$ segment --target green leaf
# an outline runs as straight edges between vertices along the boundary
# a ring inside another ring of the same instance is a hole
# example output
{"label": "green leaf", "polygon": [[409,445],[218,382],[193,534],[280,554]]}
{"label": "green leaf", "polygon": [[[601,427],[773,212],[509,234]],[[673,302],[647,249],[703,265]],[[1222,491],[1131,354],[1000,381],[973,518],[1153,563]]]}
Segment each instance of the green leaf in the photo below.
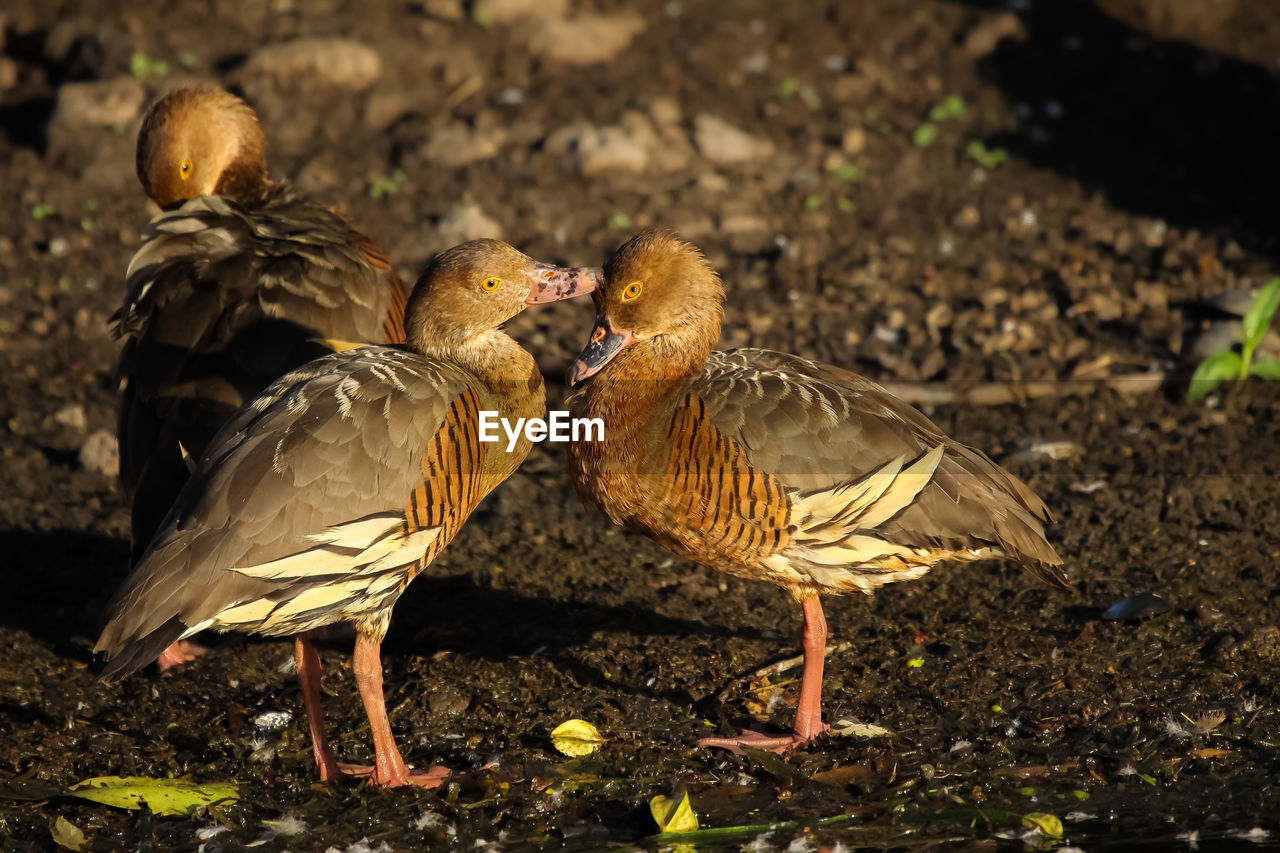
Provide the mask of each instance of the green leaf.
{"label": "green leaf", "polygon": [[936,124],[927,122],[919,126],[914,132],[912,138],[913,144],[917,147],[923,148],[931,146],[937,140],[938,130]]}
{"label": "green leaf", "polygon": [[144,777],[120,777],[106,776],[83,780],[66,791],[68,795],[119,808],[137,810],[145,807],[157,815],[186,815],[198,808],[224,802],[232,802],[238,800],[238,789],[233,783],[212,783],[203,785],[176,779],[156,779]]}
{"label": "green leaf", "polygon": [[966,155],[977,162],[985,168],[992,169],[1005,162],[1009,156],[1007,151],[1002,148],[987,149],[981,141],[975,139],[970,142],[966,148]]}
{"label": "green leaf", "polygon": [[861,168],[857,163],[847,161],[840,164],[833,172],[834,177],[839,180],[849,182],[859,181],[862,176],[862,172]]}
{"label": "green leaf", "polygon": [[58,816],[50,823],[50,831],[53,842],[66,850],[77,851],[84,850],[88,844],[86,836],[80,828],[62,816]]}
{"label": "green leaf", "polygon": [[1252,351],[1263,339],[1280,304],[1280,278],[1274,278],[1258,291],[1243,321],[1244,346]]}
{"label": "green leaf", "polygon": [[807,196],[804,203],[806,210],[813,211],[820,209],[823,203],[823,200],[821,196],[816,194],[812,194]]}
{"label": "green leaf", "polygon": [[1249,372],[1251,376],[1256,376],[1263,379],[1276,380],[1280,380],[1280,358],[1272,357],[1258,359],[1252,362],[1250,366]]}
{"label": "green leaf", "polygon": [[929,120],[933,122],[941,122],[953,118],[962,119],[966,117],[967,111],[964,100],[960,95],[953,94],[946,97],[943,101],[932,108],[929,113]]}
{"label": "green leaf", "polygon": [[1239,355],[1230,350],[1221,350],[1206,357],[1197,368],[1190,382],[1187,395],[1187,402],[1194,402],[1209,393],[1224,380],[1236,378],[1240,375],[1242,364]]}

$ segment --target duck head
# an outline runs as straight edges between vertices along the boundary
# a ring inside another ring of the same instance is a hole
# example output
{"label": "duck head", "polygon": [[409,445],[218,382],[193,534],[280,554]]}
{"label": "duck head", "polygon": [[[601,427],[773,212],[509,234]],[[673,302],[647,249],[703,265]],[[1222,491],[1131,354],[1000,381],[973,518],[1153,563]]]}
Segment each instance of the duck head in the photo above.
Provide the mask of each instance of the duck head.
{"label": "duck head", "polygon": [[209,86],[178,89],[167,94],[149,109],[139,133],[136,157],[137,175],[147,195],[165,210],[198,196],[218,194],[239,202],[251,198],[268,183],[265,153],[265,140],[253,110],[239,98],[224,90]]}
{"label": "duck head", "polygon": [[602,370],[613,361],[624,365],[618,369],[633,379],[675,379],[694,371],[706,361],[718,339],[723,318],[724,291],[719,277],[696,247],[668,232],[652,230],[638,234],[620,247],[604,266],[604,282],[592,293],[598,315],[588,343],[568,370],[567,381],[572,387]]}
{"label": "duck head", "polygon": [[490,238],[463,243],[436,255],[421,274],[406,308],[406,327],[409,345],[418,352],[432,352],[466,344],[491,333],[530,305],[553,302],[592,292],[602,278],[599,268],[577,268],[559,267],[536,261],[503,241]]}

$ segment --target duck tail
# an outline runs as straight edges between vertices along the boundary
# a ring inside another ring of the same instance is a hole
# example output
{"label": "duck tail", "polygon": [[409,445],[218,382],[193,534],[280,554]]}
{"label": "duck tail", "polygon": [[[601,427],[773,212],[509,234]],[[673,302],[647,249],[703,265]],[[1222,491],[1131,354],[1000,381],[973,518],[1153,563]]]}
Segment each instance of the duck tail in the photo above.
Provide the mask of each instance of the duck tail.
{"label": "duck tail", "polygon": [[117,681],[135,672],[156,659],[165,649],[189,632],[189,628],[175,615],[157,628],[142,636],[124,637],[117,619],[108,624],[93,651],[104,653],[107,662],[101,674],[102,680]]}

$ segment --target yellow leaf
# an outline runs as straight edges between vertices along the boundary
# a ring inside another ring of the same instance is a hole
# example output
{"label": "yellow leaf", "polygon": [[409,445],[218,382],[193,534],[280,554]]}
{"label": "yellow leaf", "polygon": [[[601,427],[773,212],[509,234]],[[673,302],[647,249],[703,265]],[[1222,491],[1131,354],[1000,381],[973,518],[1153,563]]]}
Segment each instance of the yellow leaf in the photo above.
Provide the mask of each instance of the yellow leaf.
{"label": "yellow leaf", "polygon": [[552,744],[562,754],[576,757],[590,754],[597,750],[605,740],[595,726],[581,719],[571,719],[556,727],[551,733]]}
{"label": "yellow leaf", "polygon": [[62,816],[57,816],[50,825],[50,829],[52,840],[61,847],[74,851],[84,850],[87,845],[87,840],[82,830]]}
{"label": "yellow leaf", "polygon": [[67,794],[106,805],[132,810],[146,808],[158,815],[185,815],[198,808],[218,803],[238,800],[238,789],[233,783],[214,783],[202,785],[177,779],[156,779],[144,777],[97,777],[82,781],[68,789]]}
{"label": "yellow leaf", "polygon": [[699,826],[697,817],[691,806],[687,791],[677,803],[664,795],[655,796],[650,802],[651,813],[661,833],[677,833],[692,832],[698,830]]}
{"label": "yellow leaf", "polygon": [[1063,834],[1063,826],[1061,820],[1052,814],[1044,813],[1030,813],[1022,816],[1022,824],[1028,828],[1038,828],[1047,836],[1053,838],[1061,838]]}

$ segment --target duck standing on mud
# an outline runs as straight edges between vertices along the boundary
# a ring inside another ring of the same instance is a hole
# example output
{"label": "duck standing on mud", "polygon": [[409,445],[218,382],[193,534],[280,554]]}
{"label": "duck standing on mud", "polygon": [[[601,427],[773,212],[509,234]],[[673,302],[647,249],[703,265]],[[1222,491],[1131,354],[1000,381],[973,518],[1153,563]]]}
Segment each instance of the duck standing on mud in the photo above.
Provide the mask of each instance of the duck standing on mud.
{"label": "duck standing on mud", "polygon": [[605,265],[605,281],[593,294],[598,314],[590,340],[568,372],[571,386],[591,379],[571,400],[572,416],[603,419],[604,441],[573,443],[568,466],[578,491],[613,521],[640,530],[680,555],[736,577],[772,582],[786,589],[803,609],[803,678],[793,734],[777,738],[750,731],[736,737],[703,739],[699,745],[736,749],[743,745],[782,751],[822,734],[821,685],[827,631],[819,595],[872,591],[883,584],[921,577],[937,563],[1008,556],[1049,584],[1065,588],[1060,559],[1043,535],[1048,509],[1026,485],[978,451],[953,441],[920,413],[869,380],[848,371],[777,352],[753,349],[712,352],[722,325],[724,291],[719,277],[696,248],[669,234],[649,230],[626,242]]}
{"label": "duck standing on mud", "polygon": [[[283,374],[331,351],[321,339],[377,344],[403,343],[406,291],[383,252],[331,210],[267,178],[264,137],[252,108],[227,91],[206,86],[175,90],[158,101],[145,116],[137,146],[137,175],[148,196],[165,211],[149,224],[142,245],[128,267],[125,301],[115,318],[114,333],[125,341],[115,374],[122,387],[118,426],[122,484],[131,496],[132,562],[136,564],[214,434],[242,405]],[[176,647],[160,655],[162,667],[188,661],[195,650]]]}
{"label": "duck standing on mud", "polygon": [[[545,417],[543,379],[532,357],[498,327],[532,303],[557,301],[592,289],[597,271],[556,268],[535,262],[503,242],[482,239],[456,247],[433,258],[413,291],[406,311],[407,348],[371,347],[330,354],[281,378],[237,414],[215,437],[161,528],[110,606],[110,620],[96,646],[109,660],[103,677],[115,678],[134,672],[170,643],[204,629],[296,636],[295,654],[320,779],[367,773],[382,785],[439,784],[449,772],[410,773],[395,745],[384,704],[380,650],[394,604],[406,586],[449,543],[481,499],[518,468],[532,446],[524,433],[513,446],[480,440],[478,420],[482,411],[510,419]],[[327,741],[320,705],[320,661],[307,633],[335,622],[352,622],[357,629],[353,671],[371,726],[376,758],[372,769],[339,765]]]}

